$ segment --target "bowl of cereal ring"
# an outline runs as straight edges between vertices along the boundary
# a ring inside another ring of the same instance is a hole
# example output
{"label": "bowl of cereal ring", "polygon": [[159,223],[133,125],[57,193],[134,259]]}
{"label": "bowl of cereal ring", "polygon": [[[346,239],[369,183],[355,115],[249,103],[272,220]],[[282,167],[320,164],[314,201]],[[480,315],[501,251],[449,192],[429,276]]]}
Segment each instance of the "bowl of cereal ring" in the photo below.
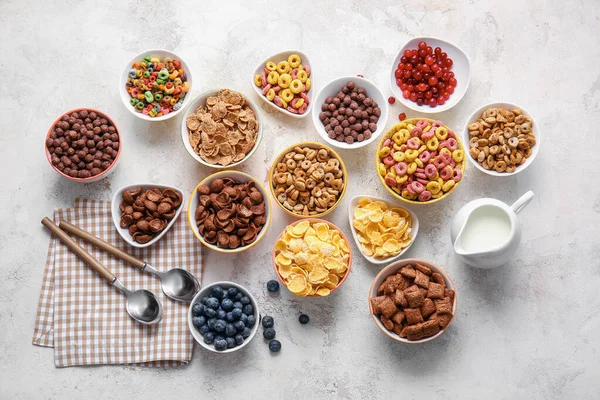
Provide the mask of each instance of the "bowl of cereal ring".
{"label": "bowl of cereal ring", "polygon": [[311,68],[312,64],[306,54],[297,50],[289,50],[274,55],[261,62],[255,69],[252,76],[252,85],[257,95],[271,107],[289,116],[296,118],[302,118],[310,114],[312,106],[314,81]]}
{"label": "bowl of cereal ring", "polygon": [[172,118],[180,112],[188,102],[192,88],[192,75],[189,65],[178,55],[170,51],[162,49],[152,49],[140,53],[134,56],[124,68],[119,81],[119,92],[123,103],[128,110],[139,118],[149,121],[162,121]]}
{"label": "bowl of cereal ring", "polygon": [[242,172],[228,170],[214,173],[200,182],[191,194],[188,204],[188,221],[194,234],[202,244],[211,249],[223,253],[236,253],[249,249],[258,243],[265,235],[271,220],[271,205],[267,191],[256,179]]}
{"label": "bowl of cereal ring", "polygon": [[249,159],[256,151],[263,137],[263,127],[258,108],[253,102],[241,93],[230,89],[213,89],[203,93],[191,101],[185,111],[180,130],[183,143],[189,154],[200,163],[209,167],[222,169],[237,166]]}
{"label": "bowl of cereal ring", "polygon": [[469,149],[467,157],[476,168],[485,173],[492,176],[511,176],[523,171],[532,164],[538,153],[540,145],[540,135],[539,126],[535,124],[532,116],[522,108],[513,104],[504,102],[498,102],[484,105],[473,113],[465,125],[463,133],[464,143],[469,143]]}
{"label": "bowl of cereal ring", "polygon": [[269,172],[269,188],[277,204],[287,213],[298,218],[312,217],[316,218],[324,216],[333,210],[341,201],[347,189],[347,170],[341,157],[329,147],[318,143],[310,142],[303,142],[288,147],[276,157]]}
{"label": "bowl of cereal ring", "polygon": [[46,156],[52,168],[62,176],[72,181],[85,183],[94,182],[107,177],[116,165],[122,148],[122,138],[114,121],[103,112],[88,108],[78,108],[65,113],[55,120],[49,129],[46,137],[45,146]]}
{"label": "bowl of cereal ring", "polygon": [[365,146],[374,141],[384,132],[388,114],[388,107],[387,100],[379,88],[369,80],[358,76],[345,76],[333,80],[323,87],[316,96],[314,100],[315,106],[312,111],[312,120],[316,130],[326,143],[332,146],[345,149],[355,149]]}
{"label": "bowl of cereal ring", "polygon": [[412,118],[398,123],[388,130],[380,140],[375,157],[377,170],[380,181],[384,186],[394,197],[411,204],[429,204],[434,203],[448,196],[461,182],[466,166],[464,148],[458,136],[442,122],[426,118]]}
{"label": "bowl of cereal ring", "polygon": [[276,242],[272,253],[273,265],[276,274],[283,285],[296,296],[305,297],[314,297],[327,296],[341,286],[349,275],[352,265],[352,251],[348,240],[342,231],[335,225],[327,221],[314,218],[307,218],[295,222],[287,226]]}

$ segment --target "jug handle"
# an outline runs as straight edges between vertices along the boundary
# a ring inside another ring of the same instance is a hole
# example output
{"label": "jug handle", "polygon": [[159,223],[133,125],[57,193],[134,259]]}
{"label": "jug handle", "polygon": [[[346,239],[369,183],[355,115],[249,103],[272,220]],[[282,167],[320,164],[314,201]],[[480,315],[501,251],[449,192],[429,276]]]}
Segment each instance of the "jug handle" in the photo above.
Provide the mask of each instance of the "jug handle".
{"label": "jug handle", "polygon": [[524,208],[528,205],[528,203],[532,200],[534,196],[534,192],[530,191],[528,191],[523,195],[516,201],[515,201],[511,207],[513,211],[517,214]]}

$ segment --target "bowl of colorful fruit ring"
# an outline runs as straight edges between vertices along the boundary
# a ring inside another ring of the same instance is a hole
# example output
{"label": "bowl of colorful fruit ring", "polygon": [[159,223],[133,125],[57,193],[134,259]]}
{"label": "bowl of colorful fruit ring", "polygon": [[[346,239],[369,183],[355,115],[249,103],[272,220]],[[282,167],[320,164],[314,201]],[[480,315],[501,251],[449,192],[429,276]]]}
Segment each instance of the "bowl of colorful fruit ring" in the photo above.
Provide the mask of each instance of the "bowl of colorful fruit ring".
{"label": "bowl of colorful fruit ring", "polygon": [[389,193],[396,198],[411,204],[432,204],[445,198],[454,191],[461,181],[466,167],[466,156],[464,148],[458,136],[442,122],[426,118],[412,118],[398,123],[389,129],[380,140],[375,156],[376,166],[379,179]]}
{"label": "bowl of colorful fruit ring", "polygon": [[457,104],[465,94],[469,85],[471,72],[469,59],[465,52],[454,44],[432,37],[420,37],[411,39],[399,51],[392,64],[390,74],[390,88],[395,97],[405,106],[415,111],[423,113],[436,113],[448,110]]}
{"label": "bowl of colorful fruit ring", "polygon": [[183,58],[170,51],[162,49],[152,49],[140,53],[134,56],[124,68],[119,81],[119,92],[123,103],[128,110],[137,117],[147,121],[162,121],[172,118],[180,112],[189,101],[192,85],[192,74],[189,66]]}
{"label": "bowl of colorful fruit ring", "polygon": [[282,284],[296,296],[305,297],[313,297],[326,296],[341,287],[349,275],[352,265],[352,252],[348,239],[338,227],[327,221],[314,218],[308,218],[299,220],[287,226],[276,242],[272,253],[273,265],[276,274]]}
{"label": "bowl of colorful fruit ring", "polygon": [[259,325],[260,316],[257,302],[253,295],[245,288],[233,282],[221,281],[204,286],[196,295],[190,304],[188,312],[188,324],[190,331],[196,342],[206,349],[217,353],[230,353],[242,349],[252,340],[256,333]]}

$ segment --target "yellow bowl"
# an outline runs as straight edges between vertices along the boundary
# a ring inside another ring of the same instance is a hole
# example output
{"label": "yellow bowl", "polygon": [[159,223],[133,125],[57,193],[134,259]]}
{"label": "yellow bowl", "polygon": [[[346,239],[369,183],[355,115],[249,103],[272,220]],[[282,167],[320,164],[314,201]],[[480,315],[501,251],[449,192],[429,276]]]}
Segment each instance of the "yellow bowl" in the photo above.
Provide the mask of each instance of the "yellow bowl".
{"label": "yellow bowl", "polygon": [[[324,216],[329,213],[339,205],[346,191],[348,184],[348,173],[344,162],[337,152],[334,151],[331,147],[315,142],[302,142],[288,147],[279,154],[275,159],[269,171],[269,187],[276,204],[288,214],[297,218],[319,218]],[[339,160],[343,173],[344,186],[336,202],[324,212],[307,216],[295,213],[289,210],[281,204],[278,200],[274,189],[273,178],[277,165],[289,151],[293,150],[296,147],[308,147],[314,149],[327,149],[335,158]]]}
{"label": "yellow bowl", "polygon": [[[195,236],[204,246],[221,253],[237,253],[249,249],[258,243],[265,235],[270,225],[272,214],[272,208],[268,194],[266,190],[258,180],[251,176],[242,172],[230,170],[224,170],[212,174],[203,179],[192,192],[188,202],[188,222]],[[204,184],[209,184],[214,178],[227,178],[243,182],[253,182],[258,190],[262,193],[264,199],[266,211],[267,221],[258,234],[256,240],[250,244],[233,249],[224,249],[212,244],[208,243],[199,232],[196,224],[195,215],[195,210],[199,203],[197,193],[198,187]]]}
{"label": "yellow bowl", "polygon": [[[375,155],[376,167],[376,172],[380,181],[389,193],[396,198],[410,204],[423,205],[435,203],[445,198],[454,191],[459,184],[463,181],[466,167],[466,157],[468,156],[460,139],[459,135],[455,134],[455,138],[458,144],[459,149],[463,150],[464,155],[461,164],[461,170],[463,174],[463,178],[459,181],[447,192],[438,198],[429,200],[424,202],[407,199],[394,191],[386,184],[384,179],[379,172],[379,152],[384,141],[392,136],[395,132],[393,127],[385,132],[378,144]],[[436,120],[428,118],[412,118],[401,121],[405,123],[415,124],[420,120],[426,120],[433,124]],[[446,125],[443,126],[450,130],[450,128]]]}

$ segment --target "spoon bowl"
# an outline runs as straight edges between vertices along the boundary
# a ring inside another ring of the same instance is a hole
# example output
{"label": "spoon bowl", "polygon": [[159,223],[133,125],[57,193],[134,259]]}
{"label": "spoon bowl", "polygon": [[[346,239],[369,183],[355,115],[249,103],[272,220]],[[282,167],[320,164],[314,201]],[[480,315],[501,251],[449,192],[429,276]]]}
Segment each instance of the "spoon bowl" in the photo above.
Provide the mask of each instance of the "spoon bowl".
{"label": "spoon bowl", "polygon": [[158,272],[157,274],[161,280],[162,284],[162,289],[165,295],[174,300],[185,302],[190,302],[198,292],[200,290],[200,286],[196,278],[192,274],[185,270],[179,268],[175,268],[165,272]]}
{"label": "spoon bowl", "polygon": [[162,306],[154,294],[148,290],[142,289],[132,291],[128,289],[116,278],[112,284],[117,288],[124,293],[127,299],[126,306],[127,313],[136,321],[144,325],[152,325],[161,321],[163,312]]}

